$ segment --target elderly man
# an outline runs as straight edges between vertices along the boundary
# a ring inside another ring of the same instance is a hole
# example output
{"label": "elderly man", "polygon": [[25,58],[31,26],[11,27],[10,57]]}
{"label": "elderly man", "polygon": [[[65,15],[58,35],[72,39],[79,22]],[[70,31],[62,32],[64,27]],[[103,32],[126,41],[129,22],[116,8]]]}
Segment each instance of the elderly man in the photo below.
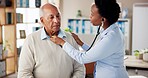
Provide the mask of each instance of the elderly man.
{"label": "elderly man", "polygon": [[78,49],[78,45],[70,34],[65,32],[60,29],[60,20],[61,18],[60,13],[58,9],[55,5],[48,3],[47,3],[40,8],[40,20],[43,26],[41,29],[31,34],[27,37],[22,49],[20,56],[18,74],[18,78],[85,78],[85,69],[84,65],[80,64],[67,55],[61,47],[61,46],[58,45],[50,41],[51,36],[53,36],[54,35],[59,37],[62,38],[67,41],[76,48]]}

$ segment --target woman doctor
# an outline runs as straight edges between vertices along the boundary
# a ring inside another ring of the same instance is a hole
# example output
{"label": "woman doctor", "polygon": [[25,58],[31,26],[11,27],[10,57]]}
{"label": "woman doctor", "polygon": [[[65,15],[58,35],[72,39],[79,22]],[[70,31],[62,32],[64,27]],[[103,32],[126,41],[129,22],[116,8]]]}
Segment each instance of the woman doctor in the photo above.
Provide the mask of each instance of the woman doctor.
{"label": "woman doctor", "polygon": [[62,46],[62,47],[69,56],[70,56],[77,61],[82,64],[94,62],[96,62],[95,66],[94,75],[95,78],[128,78],[128,75],[125,69],[124,64],[124,38],[119,28],[115,23],[118,20],[120,12],[120,8],[116,1],[117,0],[95,0],[95,5],[94,3],[91,7],[91,13],[90,17],[91,23],[95,26],[101,26],[99,38],[95,45],[89,50],[88,51],[89,47],[85,44],[75,35],[76,42],[80,45],[81,45],[84,50],[86,50],[86,52],[81,52],[77,50],[67,42],[63,39],[56,36],[54,36],[51,38],[49,39],[55,43]]}

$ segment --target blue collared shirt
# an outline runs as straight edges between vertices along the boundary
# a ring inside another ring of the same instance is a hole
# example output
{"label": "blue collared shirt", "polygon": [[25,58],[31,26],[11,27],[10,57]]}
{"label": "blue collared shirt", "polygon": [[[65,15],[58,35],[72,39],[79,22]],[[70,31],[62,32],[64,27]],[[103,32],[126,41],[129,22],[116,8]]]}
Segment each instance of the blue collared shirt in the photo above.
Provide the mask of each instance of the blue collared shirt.
{"label": "blue collared shirt", "polygon": [[[100,34],[98,41],[96,43],[89,51],[85,52],[81,52],[77,50],[73,47],[67,42],[63,45],[63,49],[74,59],[80,63],[83,64],[92,62],[96,62],[95,70],[94,72],[95,78],[128,78],[128,76],[123,64],[124,62],[124,38],[122,33],[117,25],[113,24],[105,30],[101,31]],[[83,45],[82,49],[83,47],[86,51],[88,48],[88,47],[86,44],[85,47]]]}
{"label": "blue collared shirt", "polygon": [[[41,40],[50,39],[50,36],[47,35],[44,27],[43,27],[41,31]],[[63,38],[67,37],[66,36],[66,35],[63,30],[60,29],[58,36],[58,37]]]}

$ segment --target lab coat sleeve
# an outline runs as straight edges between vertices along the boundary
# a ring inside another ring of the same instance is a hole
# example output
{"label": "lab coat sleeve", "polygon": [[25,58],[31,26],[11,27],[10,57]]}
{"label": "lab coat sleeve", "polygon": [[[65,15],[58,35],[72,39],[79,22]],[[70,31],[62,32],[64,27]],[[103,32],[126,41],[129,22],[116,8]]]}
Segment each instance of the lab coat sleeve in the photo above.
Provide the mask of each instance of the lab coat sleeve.
{"label": "lab coat sleeve", "polygon": [[86,51],[90,48],[89,47],[88,45],[84,43],[82,46],[82,49]]}
{"label": "lab coat sleeve", "polygon": [[94,44],[94,48],[93,46],[89,51],[85,52],[81,52],[77,50],[73,47],[67,42],[64,43],[63,48],[68,54],[69,55],[78,62],[82,64],[93,62],[98,61],[96,60],[100,60],[107,57],[111,55],[118,50],[115,48],[120,47],[120,43],[121,44],[119,40],[117,39],[115,34],[111,35],[113,34],[109,34],[105,36],[99,41],[98,40],[95,46]]}
{"label": "lab coat sleeve", "polygon": [[33,44],[32,41],[31,37],[28,37],[25,42],[23,46],[20,54],[19,63],[18,70],[18,74],[17,78],[34,78],[33,75],[32,71],[33,73],[33,67],[35,64],[34,57],[33,59],[34,55],[32,50],[34,50],[32,48],[34,47],[30,46]]}

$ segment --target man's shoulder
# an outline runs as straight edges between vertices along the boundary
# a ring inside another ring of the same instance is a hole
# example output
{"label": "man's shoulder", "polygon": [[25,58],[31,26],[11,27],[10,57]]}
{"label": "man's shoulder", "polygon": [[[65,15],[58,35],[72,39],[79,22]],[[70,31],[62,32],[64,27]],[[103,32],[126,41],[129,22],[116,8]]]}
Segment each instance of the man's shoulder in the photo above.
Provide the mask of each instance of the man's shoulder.
{"label": "man's shoulder", "polygon": [[64,31],[65,34],[67,38],[72,38],[72,37],[71,33],[67,32]]}
{"label": "man's shoulder", "polygon": [[33,32],[26,37],[28,38],[38,38],[39,37],[40,39],[41,29],[40,29],[38,30],[34,32]]}

